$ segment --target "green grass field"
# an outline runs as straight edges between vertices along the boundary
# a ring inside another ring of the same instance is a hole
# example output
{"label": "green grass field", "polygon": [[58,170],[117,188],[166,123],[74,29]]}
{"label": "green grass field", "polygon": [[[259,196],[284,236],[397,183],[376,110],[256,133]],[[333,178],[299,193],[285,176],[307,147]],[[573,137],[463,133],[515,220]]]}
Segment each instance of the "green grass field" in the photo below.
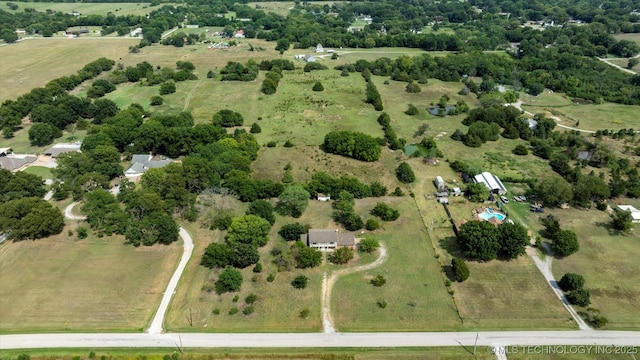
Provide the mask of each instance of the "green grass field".
{"label": "green grass field", "polygon": [[15,10],[10,9],[7,5],[8,1],[0,1],[0,9],[11,13],[22,12],[28,8],[34,9],[39,12],[45,12],[49,10],[53,12],[71,13],[76,12],[81,14],[81,16],[98,15],[105,15],[112,13],[117,16],[134,15],[146,15],[160,6],[153,7],[148,3],[141,2],[139,3],[67,3],[35,2],[13,2],[19,7]]}
{"label": "green grass field", "polygon": [[525,94],[521,94],[520,98],[523,102],[523,109],[535,114],[546,112],[560,117],[563,121],[561,124],[586,130],[594,130],[603,129],[618,130],[624,128],[638,128],[637,117],[637,106],[626,105],[611,103],[606,103],[598,105],[577,105],[566,98],[564,94],[552,93],[553,94],[544,93],[536,97],[533,97]]}
{"label": "green grass field", "polygon": [[53,174],[51,173],[51,169],[41,166],[31,166],[22,171],[42,177],[44,179],[53,179]]}
{"label": "green grass field", "polygon": [[141,331],[151,319],[181,254],[181,244],[134,248],[129,245],[123,245],[123,237],[112,237],[98,238],[92,235],[82,241],[74,235],[68,237],[67,230],[76,228],[75,222],[65,228],[61,234],[45,239],[2,244],[0,248],[0,300],[0,333],[48,332]]}
{"label": "green grass field", "polygon": [[[452,298],[444,285],[445,278],[436,259],[419,214],[411,198],[407,196],[400,198],[370,199],[358,201],[357,206],[360,213],[365,213],[381,200],[400,210],[401,216],[397,221],[383,223],[384,231],[373,236],[387,246],[388,260],[378,268],[345,276],[337,281],[332,293],[332,313],[335,324],[340,331],[433,331],[456,330],[462,327]],[[381,273],[388,281],[384,286],[377,288],[370,284],[369,280]],[[377,305],[377,301],[386,301],[388,305],[384,310]]]}
{"label": "green grass field", "polygon": [[[0,47],[0,57],[3,63],[13,65],[0,67],[0,88],[9,90],[0,92],[0,102],[10,99],[14,99],[23,94],[28,92],[33,88],[43,86],[49,81],[59,77],[74,74],[86,64],[101,57],[106,57],[118,61],[118,59],[126,55],[129,47],[138,43],[140,39],[112,38],[102,38],[98,39],[84,38],[69,39],[55,38],[32,39]],[[44,4],[42,3],[29,3],[33,4]]]}

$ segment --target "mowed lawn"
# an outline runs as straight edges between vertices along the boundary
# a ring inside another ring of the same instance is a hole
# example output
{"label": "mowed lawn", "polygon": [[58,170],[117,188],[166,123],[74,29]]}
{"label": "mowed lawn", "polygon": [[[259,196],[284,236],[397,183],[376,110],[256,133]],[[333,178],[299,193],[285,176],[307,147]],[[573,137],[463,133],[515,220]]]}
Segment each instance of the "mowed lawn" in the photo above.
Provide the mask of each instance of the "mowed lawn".
{"label": "mowed lawn", "polygon": [[47,82],[60,77],[74,74],[86,64],[101,57],[105,57],[117,61],[127,53],[129,47],[137,44],[140,39],[114,38],[77,38],[73,39],[61,38],[44,38],[42,39],[30,39],[21,42],[0,47],[0,88],[4,89],[0,94],[0,102],[10,99],[14,99],[36,87],[44,86]]}
{"label": "mowed lawn", "polygon": [[125,244],[122,237],[97,238],[92,235],[82,241],[74,235],[68,237],[67,230],[76,226],[66,226],[60,235],[38,240],[4,244],[0,249],[0,332],[72,332],[95,331],[140,331],[145,328],[152,317],[181,254],[181,242],[167,246],[135,247]]}
{"label": "mowed lawn", "polygon": [[[482,329],[487,330],[576,328],[572,320],[541,275],[530,258],[522,256],[515,260],[482,262],[467,261],[471,275],[465,282],[452,284],[456,306],[463,321],[462,328],[469,330]],[[420,174],[416,183],[412,186],[420,212],[427,226],[431,229],[430,238],[441,266],[449,266],[453,257],[462,257],[451,225],[442,206],[438,204],[433,196],[435,189],[432,181],[438,174],[448,181],[456,179],[455,173],[445,164],[434,166],[421,164],[418,160],[412,160],[411,164],[416,172]],[[451,198],[449,207],[455,221],[472,219],[472,209],[482,205],[468,202],[462,198]]]}
{"label": "mowed lawn", "polygon": [[96,15],[105,15],[112,13],[117,16],[134,15],[145,15],[154,10],[159,8],[159,6],[153,7],[148,3],[140,2],[142,3],[63,3],[17,2],[13,2],[19,7],[15,10],[10,9],[7,5],[8,1],[0,1],[0,9],[11,13],[22,12],[27,8],[34,9],[39,12],[44,12],[48,10],[55,12],[69,13],[78,12],[83,16]]}
{"label": "mowed lawn", "polygon": [[[332,312],[335,326],[342,331],[439,331],[460,329],[461,322],[456,312],[455,305],[444,284],[445,278],[441,270],[419,214],[410,196],[398,198],[370,199],[356,202],[359,213],[366,213],[379,201],[383,201],[400,210],[400,218],[394,222],[384,222],[384,231],[373,236],[387,246],[388,256],[386,262],[377,268],[363,272],[347,275],[337,281],[332,292]],[[375,287],[368,282],[380,273],[388,280],[383,287]],[[383,309],[377,305],[377,301],[386,301],[388,305]]]}
{"label": "mowed lawn", "polygon": [[569,229],[577,233],[580,244],[580,251],[563,259],[554,259],[553,266],[553,272],[557,280],[567,272],[573,272],[581,274],[585,277],[585,288],[589,290],[591,295],[591,307],[599,309],[602,315],[608,319],[607,329],[630,330],[638,330],[640,326],[640,310],[637,305],[637,301],[640,297],[640,286],[638,282],[640,275],[640,266],[637,260],[640,255],[640,250],[638,246],[640,239],[640,226],[634,225],[632,232],[626,235],[618,233],[610,227],[610,219],[607,213],[593,209],[589,211],[574,209],[548,209],[549,213],[558,217],[562,228]]}

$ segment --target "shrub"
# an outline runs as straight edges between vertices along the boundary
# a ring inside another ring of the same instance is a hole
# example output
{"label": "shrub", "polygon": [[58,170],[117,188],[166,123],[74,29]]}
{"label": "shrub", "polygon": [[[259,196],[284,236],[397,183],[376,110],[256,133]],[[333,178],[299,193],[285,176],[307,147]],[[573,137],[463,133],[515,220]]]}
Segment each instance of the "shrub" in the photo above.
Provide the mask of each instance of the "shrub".
{"label": "shrub", "polygon": [[378,308],[379,307],[383,309],[387,307],[387,302],[383,300],[379,300],[381,301],[377,301]]}
{"label": "shrub", "polygon": [[351,260],[352,260],[354,256],[354,252],[351,248],[347,247],[342,247],[333,252],[330,256],[330,261],[334,263],[335,264],[345,264]]}
{"label": "shrub", "polygon": [[411,183],[415,181],[415,175],[409,164],[405,162],[402,162],[398,167],[396,170],[396,175],[399,181],[403,183]]}
{"label": "shrub", "polygon": [[250,129],[250,133],[254,134],[261,133],[261,128],[257,123],[253,123]]}
{"label": "shrub", "polygon": [[383,275],[378,275],[370,281],[373,286],[380,287],[386,284],[386,280]]}
{"label": "shrub", "polygon": [[239,312],[239,309],[235,306],[231,308],[228,313],[229,315],[233,315]]}
{"label": "shrub", "polygon": [[269,141],[266,145],[268,147],[276,147],[277,142],[274,140]]}
{"label": "shrub", "polygon": [[165,95],[173,93],[175,93],[176,89],[176,86],[174,82],[172,81],[167,81],[160,85],[160,87],[159,91],[160,95]]}
{"label": "shrub", "polygon": [[405,193],[398,187],[396,187],[392,193],[390,194],[394,196],[401,197],[405,195]]}
{"label": "shrub", "polygon": [[301,235],[306,233],[304,226],[298,223],[287,224],[282,226],[282,227],[278,232],[278,234],[288,241],[295,241],[299,240]]}
{"label": "shrub", "polygon": [[158,106],[163,104],[164,99],[160,96],[159,96],[155,95],[157,96],[152,96],[150,100],[150,105],[154,106]]}
{"label": "shrub", "polygon": [[585,281],[583,276],[579,274],[573,273],[565,273],[558,283],[558,284],[562,290],[567,291],[582,289],[584,285]]}
{"label": "shrub", "polygon": [[286,140],[284,144],[282,145],[286,148],[289,148],[294,146],[294,145],[290,140]]}
{"label": "shrub", "polygon": [[212,312],[212,314],[217,315],[221,314],[220,313],[220,309],[219,308],[215,308]]}
{"label": "shrub", "polygon": [[421,91],[421,87],[417,84],[413,82],[411,82],[405,87],[405,91],[408,93],[420,93]]}
{"label": "shrub", "polygon": [[261,263],[257,263],[254,267],[252,271],[255,273],[261,273],[263,268]]}
{"label": "shrub", "polygon": [[226,267],[224,271],[220,274],[219,279],[215,282],[216,288],[216,292],[221,295],[222,293],[236,291],[240,289],[242,282],[242,277],[241,273],[237,270],[230,267]]}
{"label": "shrub", "polygon": [[275,279],[275,275],[271,273],[270,273],[267,278],[267,282],[272,283]]}
{"label": "shrub", "polygon": [[257,295],[254,293],[250,293],[245,299],[245,303],[250,304],[251,304],[255,303],[257,299]]}
{"label": "shrub", "polygon": [[299,314],[300,318],[305,319],[310,315],[310,310],[307,308],[303,309]]}
{"label": "shrub", "polygon": [[235,303],[237,303],[239,300],[239,295],[235,295],[233,299],[231,300]]}
{"label": "shrub", "polygon": [[82,227],[78,227],[76,231],[77,231],[77,235],[79,239],[83,239],[87,238],[88,234],[88,230],[86,228]]}
{"label": "shrub", "polygon": [[312,90],[316,92],[320,92],[324,91],[324,88],[321,82],[320,83],[319,81],[315,83],[312,89]]}
{"label": "shrub", "polygon": [[376,216],[380,217],[384,221],[395,221],[399,216],[399,211],[390,207],[384,203],[379,203],[371,210],[370,214]]}
{"label": "shrub", "polygon": [[520,144],[516,146],[512,151],[513,154],[522,156],[527,155],[529,154],[528,150],[526,146],[522,144]]}
{"label": "shrub", "polygon": [[372,231],[376,230],[380,228],[380,225],[378,221],[374,219],[368,219],[366,222],[365,227],[367,230]]}
{"label": "shrub", "polygon": [[309,278],[303,275],[297,275],[291,283],[292,286],[297,289],[303,289],[307,286]]}
{"label": "shrub", "polygon": [[454,275],[456,281],[461,282],[465,281],[468,277],[469,277],[470,273],[465,261],[463,259],[457,258],[453,258],[451,264]]}
{"label": "shrub", "polygon": [[571,304],[584,307],[589,305],[590,303],[590,294],[588,290],[582,289],[576,289],[578,290],[573,290],[569,292],[566,296],[567,299]]}
{"label": "shrub", "polygon": [[407,109],[405,112],[406,115],[410,115],[410,116],[418,114],[418,109],[415,105],[411,104],[409,104]]}
{"label": "shrub", "polygon": [[212,78],[216,77],[215,76],[215,73],[211,70],[210,69],[207,73],[206,77],[211,79]]}
{"label": "shrub", "polygon": [[359,244],[359,250],[363,252],[371,253],[378,249],[380,245],[378,241],[377,240],[373,238],[368,237],[363,239],[362,239]]}

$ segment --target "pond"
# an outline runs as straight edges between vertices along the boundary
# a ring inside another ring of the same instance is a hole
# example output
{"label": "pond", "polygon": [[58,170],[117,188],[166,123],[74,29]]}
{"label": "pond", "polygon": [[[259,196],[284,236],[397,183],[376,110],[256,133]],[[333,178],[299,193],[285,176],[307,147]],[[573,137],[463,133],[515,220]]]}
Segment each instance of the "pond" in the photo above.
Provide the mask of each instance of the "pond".
{"label": "pond", "polygon": [[[435,106],[437,107],[428,107],[427,110],[431,115],[437,116],[440,108],[440,107]],[[455,105],[447,105],[443,108],[444,110],[445,115],[448,115],[450,111],[455,109],[458,107]]]}
{"label": "pond", "polygon": [[416,151],[420,151],[419,147],[416,145],[405,145],[403,149],[406,155],[408,156],[412,156]]}

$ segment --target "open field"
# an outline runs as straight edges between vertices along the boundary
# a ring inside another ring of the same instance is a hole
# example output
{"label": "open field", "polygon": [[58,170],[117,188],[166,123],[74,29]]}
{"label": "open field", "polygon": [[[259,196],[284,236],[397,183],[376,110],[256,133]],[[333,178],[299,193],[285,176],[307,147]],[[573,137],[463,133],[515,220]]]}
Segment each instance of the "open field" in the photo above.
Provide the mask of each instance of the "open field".
{"label": "open field", "polygon": [[70,142],[77,141],[82,141],[86,135],[86,130],[76,130],[72,133],[63,130],[63,136],[55,140],[53,144],[42,146],[32,146],[28,138],[28,132],[31,125],[30,123],[23,123],[23,128],[20,130],[15,132],[13,138],[9,139],[2,138],[2,146],[4,146],[12,148],[15,154],[41,154],[56,143]]}
{"label": "open field", "polygon": [[[598,105],[576,105],[562,94],[555,93],[550,94],[544,93],[535,97],[525,94],[521,94],[520,98],[523,102],[523,109],[535,114],[543,112],[548,112],[560,117],[564,121],[561,124],[586,130],[594,130],[603,129],[618,130],[622,128],[638,128],[637,117],[637,106],[626,105],[611,103],[605,103]],[[575,125],[579,120],[579,125]]]}
{"label": "open field", "polygon": [[75,222],[65,228],[61,234],[45,239],[2,244],[0,248],[0,300],[0,333],[21,332],[141,331],[151,319],[181,253],[180,244],[134,248],[129,245],[124,245],[122,237],[97,238],[90,232],[88,239],[80,240],[74,235],[68,237],[67,230],[76,228]]}
{"label": "open field", "polygon": [[638,44],[640,44],[640,34],[636,33],[619,33],[612,36],[618,41],[623,40],[628,40],[636,42]]}
{"label": "open field", "polygon": [[[314,360],[333,359],[356,360],[384,360],[388,359],[399,360],[417,360],[421,359],[442,360],[474,359],[483,360],[492,360],[496,358],[483,347],[479,347],[476,356],[472,355],[472,349],[461,347],[400,348],[396,349],[376,349],[355,347],[353,348],[310,348],[306,349],[286,348],[274,348],[236,349],[232,348],[192,349],[185,349],[184,359],[191,360],[226,359],[268,360],[303,359]],[[108,348],[94,350],[97,356],[113,357],[123,360],[134,360],[144,357],[150,360],[161,360],[163,356],[173,352],[173,349],[115,349]],[[53,356],[61,360],[71,360],[75,356],[85,357],[92,349],[34,349],[27,352],[33,360],[46,360]],[[19,355],[26,352],[22,350],[5,350],[0,355],[0,359],[5,360],[15,359]]]}
{"label": "open field", "polygon": [[[55,12],[69,13],[78,12],[83,16],[96,15],[105,15],[112,13],[117,16],[134,15],[145,15],[160,7],[158,6],[153,7],[148,3],[141,2],[139,3],[85,3],[31,2],[12,2],[19,7],[15,10],[10,9],[7,5],[8,1],[0,1],[0,9],[11,13],[22,12],[27,8],[34,9],[39,12],[45,12],[48,10]],[[162,5],[172,5],[163,3]]]}
{"label": "open field", "polygon": [[117,61],[128,52],[128,47],[138,43],[140,39],[112,38],[98,38],[94,39],[86,38],[67,39],[55,38],[45,38],[41,39],[31,39],[0,47],[0,58],[3,64],[11,64],[11,66],[0,66],[0,88],[9,90],[0,92],[0,102],[9,99],[14,99],[36,87],[43,86],[49,81],[62,76],[71,75],[88,63],[101,57],[106,57]]}
{"label": "open field", "polygon": [[[386,245],[388,253],[388,260],[378,268],[345,276],[337,281],[332,293],[332,313],[335,324],[340,331],[418,331],[422,330],[439,331],[460,329],[461,325],[455,305],[444,284],[445,278],[441,271],[417,210],[410,197],[406,196],[401,198],[369,199],[359,200],[356,207],[359,213],[366,213],[379,201],[383,201],[400,210],[400,218],[394,222],[383,222],[384,231],[373,236]],[[384,286],[377,288],[370,284],[369,280],[381,273],[388,280]],[[389,305],[383,309],[377,305],[377,301],[386,301]]]}
{"label": "open field", "polygon": [[[614,64],[615,64],[624,68],[627,68],[628,63],[628,59],[613,59],[615,60],[610,60],[608,61]],[[638,72],[640,71],[640,64],[634,66],[631,70]]]}

